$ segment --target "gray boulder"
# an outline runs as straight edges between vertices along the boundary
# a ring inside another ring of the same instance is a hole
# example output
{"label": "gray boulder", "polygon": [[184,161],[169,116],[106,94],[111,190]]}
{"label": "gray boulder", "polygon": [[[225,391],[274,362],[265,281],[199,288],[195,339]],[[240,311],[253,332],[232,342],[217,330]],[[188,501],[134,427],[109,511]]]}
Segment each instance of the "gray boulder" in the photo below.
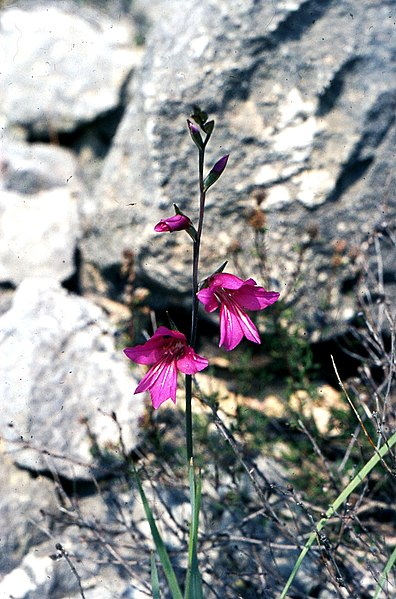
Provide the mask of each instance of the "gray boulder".
{"label": "gray boulder", "polygon": [[21,141],[15,141],[6,134],[0,145],[1,172],[0,177],[0,282],[17,285],[27,276],[49,276],[63,282],[75,273],[75,254],[80,233],[80,225],[78,201],[81,194],[76,174],[76,160],[71,152],[63,148],[41,144],[29,145]]}
{"label": "gray boulder", "polygon": [[[389,1],[375,3],[353,0],[347,4],[327,1],[257,2],[190,0],[187,10],[178,10],[178,2],[170,0],[148,37],[145,58],[130,87],[131,101],[106,160],[96,194],[98,210],[87,223],[87,232],[82,245],[85,260],[103,269],[120,262],[120,248],[130,248],[136,253],[138,273],[146,282],[168,289],[157,300],[165,305],[172,293],[189,293],[191,248],[186,234],[154,235],[153,226],[160,218],[171,214],[174,201],[195,220],[197,216],[196,151],[187,133],[185,120],[196,102],[217,121],[207,162],[207,170],[224,153],[231,153],[227,171],[208,194],[200,276],[208,274],[226,259],[237,258],[231,267],[238,275],[253,276],[268,287],[283,292],[284,299],[295,303],[296,318],[305,321],[312,336],[329,336],[344,329],[356,310],[354,287],[361,268],[361,247],[372,232],[395,217],[395,204],[391,202],[390,175],[393,163],[396,66],[393,58],[396,48]],[[253,225],[257,210],[267,232],[258,238]],[[394,280],[394,260],[385,261],[391,265],[384,280]]]}
{"label": "gray boulder", "polygon": [[79,6],[77,13],[76,4],[64,1],[60,3],[49,2],[10,7],[0,12],[0,44],[2,59],[2,66],[0,94],[0,119],[9,127],[20,125],[27,128],[32,134],[56,139],[57,133],[72,131],[78,126],[114,109],[119,105],[121,88],[140,57],[132,44],[134,31],[132,21],[111,19],[100,11]]}
{"label": "gray boulder", "polygon": [[[60,599],[81,599],[81,594],[77,577],[66,560],[56,549],[57,542],[55,538],[31,550],[16,568],[9,572],[0,582],[0,596],[5,599],[52,599],[56,597]],[[67,553],[68,558],[75,569],[86,599],[145,599],[147,594],[126,581],[115,566],[110,566],[105,563],[97,563],[97,554],[84,548],[84,554],[81,548],[81,542],[74,529],[61,536],[62,541],[61,545]]]}
{"label": "gray boulder", "polygon": [[67,280],[75,271],[75,259],[76,243],[79,236],[79,222],[77,208],[77,197],[70,188],[60,187],[43,191],[33,195],[22,194],[11,191],[0,191],[0,281],[17,285],[28,276],[46,276],[53,277],[60,281]]}
{"label": "gray boulder", "polygon": [[42,191],[60,187],[73,187],[76,177],[77,166],[75,157],[71,151],[56,145],[50,145],[41,143],[29,144],[22,141],[17,141],[10,136],[4,135],[0,142],[0,158],[1,164],[0,183],[1,189],[27,195],[35,194]]}
{"label": "gray boulder", "polygon": [[0,453],[0,477],[1,483],[0,506],[0,532],[2,550],[0,556],[0,575],[3,575],[17,565],[29,548],[43,542],[47,537],[45,533],[47,523],[43,514],[43,510],[54,509],[56,503],[53,483],[42,476],[32,477],[28,472],[17,468],[3,450]]}
{"label": "gray boulder", "polygon": [[139,434],[139,420],[143,410],[142,396],[132,395],[136,384],[121,350],[115,348],[111,329],[102,311],[89,301],[69,294],[54,280],[34,278],[23,281],[15,294],[12,308],[0,318],[0,343],[2,358],[0,368],[0,394],[2,398],[2,408],[0,416],[0,434],[7,442],[6,446],[16,463],[34,471],[55,471],[68,478],[89,478],[93,475],[100,476],[112,470],[118,464],[122,446],[118,426],[111,414],[116,413],[125,449],[129,452],[137,445]]}

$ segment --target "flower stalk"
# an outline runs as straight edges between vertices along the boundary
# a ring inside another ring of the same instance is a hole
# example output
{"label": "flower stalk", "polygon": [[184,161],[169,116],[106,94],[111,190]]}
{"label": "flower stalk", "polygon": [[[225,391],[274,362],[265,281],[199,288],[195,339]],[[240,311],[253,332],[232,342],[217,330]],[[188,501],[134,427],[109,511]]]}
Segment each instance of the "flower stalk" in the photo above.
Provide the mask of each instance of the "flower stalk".
{"label": "flower stalk", "polygon": [[[198,148],[198,172],[199,194],[199,214],[198,225],[195,239],[193,241],[192,285],[192,305],[191,322],[190,345],[193,349],[196,343],[198,316],[198,301],[199,263],[200,247],[203,227],[206,193],[204,189],[204,169],[205,149],[209,138],[208,134],[202,146]],[[188,464],[193,457],[193,442],[192,419],[192,375],[186,375],[185,380],[186,408],[185,412],[186,422],[186,440],[187,458]]]}

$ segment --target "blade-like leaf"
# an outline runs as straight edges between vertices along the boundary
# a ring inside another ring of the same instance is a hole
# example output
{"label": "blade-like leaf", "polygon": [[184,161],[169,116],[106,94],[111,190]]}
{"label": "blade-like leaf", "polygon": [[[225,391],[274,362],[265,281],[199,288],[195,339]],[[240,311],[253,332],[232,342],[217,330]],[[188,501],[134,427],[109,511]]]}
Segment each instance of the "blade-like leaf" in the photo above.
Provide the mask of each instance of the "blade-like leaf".
{"label": "blade-like leaf", "polygon": [[320,532],[331,517],[335,515],[340,506],[346,501],[355,489],[368,475],[375,466],[380,462],[393,446],[396,442],[396,432],[390,438],[372,457],[363,467],[347,486],[343,490],[329,508],[322,519],[318,522],[303,548],[285,585],[279,599],[285,599],[290,588],[303,560],[311,547],[317,538]]}
{"label": "blade-like leaf", "polygon": [[152,594],[152,598],[155,599],[161,599],[158,572],[156,564],[154,551],[152,551],[151,554],[151,578]]}
{"label": "blade-like leaf", "polygon": [[387,582],[388,576],[392,569],[395,563],[396,559],[396,547],[395,547],[388,560],[378,582],[375,594],[374,593],[373,599],[379,599],[380,596]]}
{"label": "blade-like leaf", "polygon": [[149,523],[153,539],[162,565],[164,570],[173,599],[183,599],[183,597],[173,568],[167,551],[157,527],[154,517],[145,494],[137,471],[134,469],[136,481],[147,519]]}
{"label": "blade-like leaf", "polygon": [[202,585],[202,581],[199,569],[197,554],[197,542],[201,496],[202,482],[199,474],[197,482],[193,462],[191,458],[189,469],[190,496],[191,510],[190,534],[189,541],[188,566],[187,570],[185,590],[185,599],[204,599]]}

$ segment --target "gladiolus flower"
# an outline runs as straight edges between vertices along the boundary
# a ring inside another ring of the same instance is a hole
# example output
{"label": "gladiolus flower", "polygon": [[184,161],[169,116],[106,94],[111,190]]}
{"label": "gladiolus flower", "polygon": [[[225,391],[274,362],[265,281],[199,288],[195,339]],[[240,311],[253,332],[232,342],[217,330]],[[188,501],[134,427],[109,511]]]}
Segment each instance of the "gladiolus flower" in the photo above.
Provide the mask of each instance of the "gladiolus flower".
{"label": "gladiolus flower", "polygon": [[208,366],[208,360],[194,352],[193,348],[187,345],[186,336],[180,332],[161,326],[146,343],[130,348],[124,349],[125,355],[134,362],[141,364],[153,365],[138,385],[134,394],[149,390],[153,406],[156,410],[162,403],[169,399],[176,403],[177,375],[178,371],[190,375],[195,374]]}
{"label": "gladiolus flower", "polygon": [[203,304],[207,312],[213,312],[220,306],[220,347],[224,346],[225,350],[233,350],[241,341],[244,336],[251,341],[260,344],[261,342],[257,328],[244,310],[263,310],[278,300],[280,294],[272,291],[267,291],[262,287],[258,286],[251,277],[245,281],[234,275],[225,273],[217,273],[207,278],[207,286],[198,292],[197,297]]}
{"label": "gladiolus flower", "polygon": [[153,228],[157,232],[172,232],[176,231],[187,230],[192,224],[190,219],[186,216],[182,214],[176,214],[173,216],[165,219],[161,219],[160,222]]}

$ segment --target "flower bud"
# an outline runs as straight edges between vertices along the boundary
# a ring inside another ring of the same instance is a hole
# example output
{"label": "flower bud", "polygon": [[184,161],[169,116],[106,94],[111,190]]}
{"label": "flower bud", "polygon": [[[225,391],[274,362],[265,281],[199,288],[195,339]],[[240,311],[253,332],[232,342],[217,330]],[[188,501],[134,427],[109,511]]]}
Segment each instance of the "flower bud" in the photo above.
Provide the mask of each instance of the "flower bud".
{"label": "flower bud", "polygon": [[225,169],[230,154],[225,155],[216,162],[212,169],[207,176],[204,181],[204,191],[206,192],[218,179],[222,173]]}
{"label": "flower bud", "polygon": [[201,149],[205,146],[204,145],[200,131],[198,126],[193,123],[189,120],[187,120],[189,131],[192,138],[194,142],[200,150]]}
{"label": "flower bud", "polygon": [[161,219],[160,222],[153,228],[157,232],[171,232],[183,230],[187,230],[192,224],[190,219],[186,216],[182,214],[176,214],[173,216],[165,219]]}

